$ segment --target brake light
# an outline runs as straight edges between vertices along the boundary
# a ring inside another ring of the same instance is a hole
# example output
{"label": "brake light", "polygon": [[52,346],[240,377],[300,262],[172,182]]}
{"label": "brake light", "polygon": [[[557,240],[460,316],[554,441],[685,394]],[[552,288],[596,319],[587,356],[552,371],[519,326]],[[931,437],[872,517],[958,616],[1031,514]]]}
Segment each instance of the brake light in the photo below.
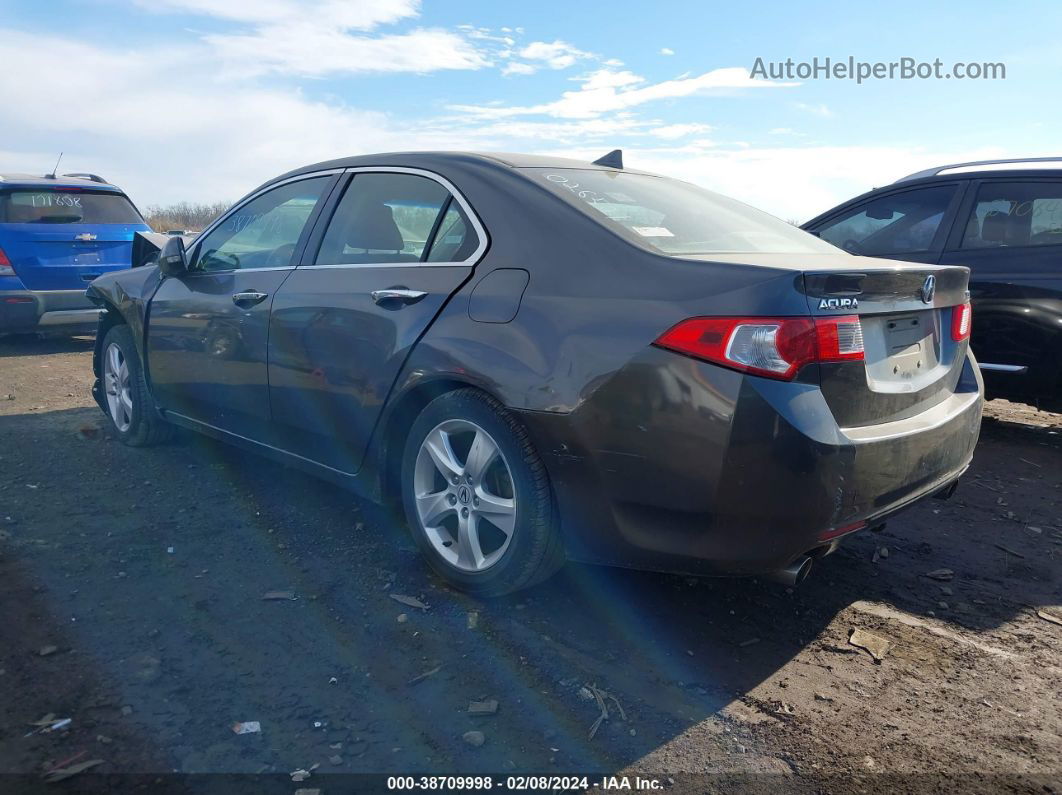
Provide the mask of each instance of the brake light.
{"label": "brake light", "polygon": [[816,362],[862,361],[864,356],[862,331],[858,315],[832,317],[780,317],[776,318],[718,317],[697,317],[681,322],[660,336],[654,343],[659,346],[740,371],[782,380],[791,380],[804,365]]}
{"label": "brake light", "polygon": [[971,303],[967,301],[964,304],[953,307],[952,312],[952,324],[951,333],[953,341],[961,341],[966,339],[970,336],[972,325],[972,308]]}
{"label": "brake light", "polygon": [[0,276],[13,276],[17,275],[6,254],[1,247],[0,249]]}

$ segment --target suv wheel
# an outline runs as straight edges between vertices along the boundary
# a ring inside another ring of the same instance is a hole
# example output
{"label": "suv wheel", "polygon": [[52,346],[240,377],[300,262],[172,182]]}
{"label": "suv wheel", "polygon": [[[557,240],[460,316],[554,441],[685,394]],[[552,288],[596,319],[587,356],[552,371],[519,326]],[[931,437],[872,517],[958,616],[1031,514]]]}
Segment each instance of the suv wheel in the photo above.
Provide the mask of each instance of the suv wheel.
{"label": "suv wheel", "polygon": [[112,327],[105,336],[102,347],[101,380],[109,419],[113,430],[120,441],[129,446],[146,446],[163,442],[172,437],[174,427],[158,416],[149,392],[130,329],[127,325],[121,324]]}
{"label": "suv wheel", "polygon": [[446,581],[460,589],[485,596],[499,596],[531,585],[551,575],[563,562],[563,550],[555,523],[552,495],[546,472],[522,425],[494,399],[475,389],[462,389],[437,397],[418,415],[407,441],[402,462],[402,496],[407,517],[416,542],[432,567]]}

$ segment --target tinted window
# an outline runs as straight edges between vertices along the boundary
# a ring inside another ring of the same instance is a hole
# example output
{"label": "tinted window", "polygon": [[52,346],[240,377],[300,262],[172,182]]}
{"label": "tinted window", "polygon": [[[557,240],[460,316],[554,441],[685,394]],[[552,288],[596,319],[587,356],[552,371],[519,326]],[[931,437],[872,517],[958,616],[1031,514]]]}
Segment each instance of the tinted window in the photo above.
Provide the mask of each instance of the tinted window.
{"label": "tinted window", "polygon": [[462,262],[468,259],[478,247],[480,240],[463,210],[456,201],[452,200],[439,226],[426,261],[433,262]]}
{"label": "tinted window", "polygon": [[361,173],[354,176],[337,207],[327,229],[316,260],[317,264],[407,263],[421,261],[436,221],[450,193],[436,181],[415,175],[395,173]]}
{"label": "tinted window", "polygon": [[45,189],[41,190],[16,190],[0,194],[0,223],[81,224],[143,224],[143,219],[125,196],[119,193],[98,191]]}
{"label": "tinted window", "polygon": [[873,200],[819,228],[819,237],[852,253],[873,256],[929,251],[954,192],[954,186],[937,186],[888,195]]}
{"label": "tinted window", "polygon": [[319,177],[286,184],[271,190],[243,205],[227,217],[205,237],[199,247],[197,269],[207,271],[270,267],[284,267],[290,265],[296,246],[308,219],[331,181],[332,177]]}
{"label": "tinted window", "polygon": [[962,248],[975,248],[1052,245],[1062,244],[1062,183],[986,183],[981,185],[970,217],[967,222],[962,243]]}
{"label": "tinted window", "polygon": [[647,175],[599,170],[527,168],[541,184],[585,213],[640,246],[668,255],[724,253],[729,252],[835,253],[835,249],[803,231],[777,218],[742,203],[677,180]]}

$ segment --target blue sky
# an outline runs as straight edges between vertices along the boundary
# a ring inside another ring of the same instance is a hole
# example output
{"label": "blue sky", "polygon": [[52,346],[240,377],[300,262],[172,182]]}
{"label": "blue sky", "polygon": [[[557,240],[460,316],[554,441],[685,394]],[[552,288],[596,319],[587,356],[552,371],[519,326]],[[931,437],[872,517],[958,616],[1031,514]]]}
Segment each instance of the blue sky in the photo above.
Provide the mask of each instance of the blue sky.
{"label": "blue sky", "polygon": [[[1058,155],[1061,4],[1029,1],[1020,6],[969,0],[960,6],[896,1],[887,4],[659,2],[651,5],[584,2],[505,3],[464,0],[54,0],[48,3],[0,2],[0,171],[44,172],[64,150],[64,169],[96,171],[123,185],[140,206],[179,200],[233,200],[272,175],[298,165],[347,154],[429,148],[529,151],[591,158],[622,146],[629,165],[685,178],[791,219],[804,220],[836,202],[924,167],[970,158]],[[931,60],[1005,63],[1006,80],[888,80],[863,83],[833,80],[750,80],[756,57],[769,61],[848,58],[864,61]]]}

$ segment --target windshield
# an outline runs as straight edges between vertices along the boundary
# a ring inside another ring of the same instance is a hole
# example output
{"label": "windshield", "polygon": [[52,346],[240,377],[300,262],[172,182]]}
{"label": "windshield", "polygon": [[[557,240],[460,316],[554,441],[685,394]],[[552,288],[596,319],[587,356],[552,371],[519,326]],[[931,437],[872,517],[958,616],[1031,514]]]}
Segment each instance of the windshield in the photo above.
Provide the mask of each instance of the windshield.
{"label": "windshield", "polygon": [[31,190],[16,190],[0,194],[0,223],[79,224],[140,224],[144,221],[128,199],[120,193],[77,189],[48,188]]}
{"label": "windshield", "polygon": [[786,222],[742,203],[678,180],[647,175],[598,170],[532,168],[541,183],[591,216],[636,243],[651,250],[673,256],[720,253],[838,253],[836,248]]}

